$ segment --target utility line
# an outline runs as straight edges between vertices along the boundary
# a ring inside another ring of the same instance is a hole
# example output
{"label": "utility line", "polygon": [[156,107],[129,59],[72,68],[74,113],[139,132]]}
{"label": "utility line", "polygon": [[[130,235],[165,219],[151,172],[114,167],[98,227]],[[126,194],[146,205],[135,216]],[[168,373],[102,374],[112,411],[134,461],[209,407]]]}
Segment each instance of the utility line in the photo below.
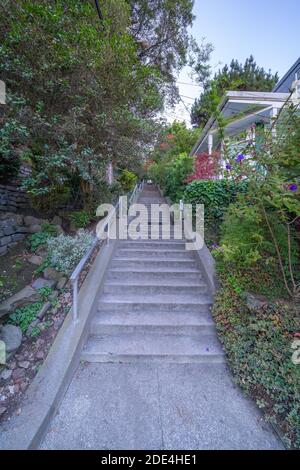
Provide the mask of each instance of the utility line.
{"label": "utility line", "polygon": [[178,81],[176,82],[177,84],[188,85],[197,87],[201,87],[202,88],[203,86],[199,84],[184,82]]}

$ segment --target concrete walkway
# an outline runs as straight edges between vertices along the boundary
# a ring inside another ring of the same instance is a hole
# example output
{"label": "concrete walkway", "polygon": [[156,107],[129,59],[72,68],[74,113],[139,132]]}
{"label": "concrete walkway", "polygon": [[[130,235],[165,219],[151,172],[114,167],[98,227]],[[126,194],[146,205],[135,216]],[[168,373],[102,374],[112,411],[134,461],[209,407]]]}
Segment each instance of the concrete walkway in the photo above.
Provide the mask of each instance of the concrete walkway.
{"label": "concrete walkway", "polygon": [[[210,310],[213,300],[193,252],[185,250],[184,241],[163,240],[161,234],[158,240],[120,241],[107,271],[104,286],[99,298],[98,308],[91,323],[90,336],[82,352],[82,362],[75,376],[41,447],[48,449],[281,449],[281,444],[268,426],[263,422],[259,411],[253,403],[247,400],[233,384],[230,374],[226,367],[224,352],[218,340]],[[144,188],[139,201],[149,208],[152,203],[164,201],[152,186]]]}
{"label": "concrete walkway", "polygon": [[87,363],[80,366],[70,386],[57,415],[53,420],[48,433],[41,447],[43,449],[100,449],[105,450],[198,449],[282,449],[282,445],[266,423],[262,420],[261,415],[254,403],[246,399],[238,388],[233,384],[230,374],[225,365],[219,364],[122,364],[111,364]]}

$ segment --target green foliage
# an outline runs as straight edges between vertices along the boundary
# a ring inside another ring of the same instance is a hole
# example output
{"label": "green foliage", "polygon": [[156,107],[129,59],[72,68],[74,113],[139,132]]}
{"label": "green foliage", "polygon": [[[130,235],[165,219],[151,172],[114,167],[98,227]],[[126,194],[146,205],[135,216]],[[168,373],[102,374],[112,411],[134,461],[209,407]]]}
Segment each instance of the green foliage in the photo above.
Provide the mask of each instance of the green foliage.
{"label": "green foliage", "polygon": [[152,154],[151,153],[151,158],[153,161],[158,163],[162,161],[166,162],[170,162],[173,158],[177,158],[180,154],[185,153],[189,153],[197,140],[199,133],[199,129],[191,129],[187,128],[186,123],[182,122],[174,121],[171,125],[162,128],[158,141]]}
{"label": "green foliage", "polygon": [[209,65],[208,63],[212,49],[211,44],[204,44],[198,45],[188,32],[188,28],[192,25],[194,18],[192,11],[194,2],[191,0],[176,0],[176,2],[167,0],[131,0],[127,2],[131,5],[131,30],[138,43],[139,49],[138,51],[140,59],[145,63],[155,64],[161,74],[168,83],[171,91],[174,91],[174,86],[175,82],[171,80],[175,72],[179,70],[183,64],[187,64],[193,68],[198,80],[202,83],[206,80],[209,73]]}
{"label": "green foliage", "polygon": [[199,76],[205,74],[205,66],[209,57],[209,47],[199,47],[189,35],[188,28],[193,22],[192,1],[183,0],[177,1],[175,10],[172,2],[155,0],[150,4],[144,1],[130,2],[123,0],[105,0],[100,3],[103,18],[100,22],[93,2],[64,1],[30,0],[7,0],[0,5],[0,73],[7,86],[9,100],[18,101],[18,109],[9,104],[11,115],[5,114],[3,135],[0,139],[0,165],[11,168],[10,172],[13,176],[17,170],[13,155],[20,140],[28,159],[32,164],[32,174],[24,184],[32,199],[34,206],[40,210],[52,211],[71,200],[82,203],[84,209],[91,212],[100,187],[105,183],[107,164],[113,161],[114,167],[129,168],[136,171],[150,152],[152,143],[159,131],[159,124],[155,116],[163,110],[165,101],[177,99],[175,73],[189,61]]}
{"label": "green foliage", "polygon": [[30,248],[31,251],[34,252],[41,246],[46,244],[47,240],[51,237],[51,235],[45,232],[37,232],[39,233],[35,233],[29,236]]}
{"label": "green foliage", "polygon": [[224,344],[228,360],[233,370],[237,381],[257,402],[259,406],[270,420],[280,426],[287,444],[298,449],[300,445],[300,367],[292,362],[292,344],[296,334],[300,331],[299,311],[296,305],[280,302],[271,303],[254,314],[249,312],[241,295],[234,289],[229,281],[228,270],[222,276],[222,287],[217,296],[213,309],[213,313],[220,339]]}
{"label": "green foliage", "polygon": [[76,228],[84,228],[89,224],[91,220],[90,216],[88,212],[84,210],[80,210],[82,211],[78,211],[74,212],[69,216]]}
{"label": "green foliage", "polygon": [[[23,185],[23,189],[25,189],[29,195],[32,207],[37,210],[42,212],[49,213],[54,213],[57,208],[63,207],[69,202],[70,198],[70,188],[66,186],[52,185],[54,186],[48,186],[46,182],[42,182],[38,176],[35,180],[34,175],[36,174],[35,171],[33,175],[25,181]],[[40,189],[44,187],[44,190]]]}
{"label": "green foliage", "polygon": [[243,182],[236,183],[233,181],[222,179],[220,180],[196,180],[188,184],[185,189],[183,196],[184,201],[193,205],[200,204],[204,204],[205,216],[205,221],[207,225],[213,226],[220,223],[229,204],[233,202],[239,193],[247,192],[247,184]]}
{"label": "green foliage", "polygon": [[[276,122],[276,139],[270,129],[265,128],[261,132],[255,142],[250,141],[242,153],[234,156],[234,147],[225,146],[225,155],[229,164],[228,181],[247,181],[248,188],[246,197],[240,199],[236,205],[231,207],[222,229],[221,248],[222,257],[229,262],[234,262],[238,267],[251,265],[263,258],[266,263],[276,263],[288,294],[296,298],[300,297],[299,260],[299,246],[297,242],[296,223],[300,216],[300,193],[299,189],[300,181],[300,118],[298,110],[292,106],[284,106]],[[256,145],[257,140],[262,144]]]}
{"label": "green foliage", "polygon": [[[221,250],[216,250],[216,256],[221,258],[226,262],[234,262],[237,268],[248,267],[255,263],[264,257],[266,263],[270,264],[274,264],[276,254],[268,229],[264,223],[264,219],[262,213],[257,207],[248,205],[242,197],[238,202],[230,206],[225,216],[221,229]],[[284,224],[279,223],[274,218],[271,222],[275,232],[283,258],[288,261],[288,247],[287,230]],[[291,244],[291,259],[292,263],[297,263],[297,243],[294,229]]]}
{"label": "green foliage", "polygon": [[[21,125],[18,120],[12,118],[8,118],[4,125],[0,127],[0,182],[7,182],[13,177],[17,176],[20,166],[20,157],[17,151],[17,147],[28,134],[26,127]],[[0,121],[1,124],[1,118]]]}
{"label": "green foliage", "polygon": [[126,169],[124,169],[118,179],[118,180],[120,183],[123,190],[127,192],[133,190],[137,182],[138,178],[134,173]]}
{"label": "green foliage", "polygon": [[151,156],[152,162],[149,167],[147,172],[149,177],[155,181],[174,202],[178,202],[182,195],[186,179],[193,169],[193,159],[187,155],[198,138],[199,130],[192,129],[188,129],[185,123],[175,122],[172,125],[162,130],[160,138]]}
{"label": "green foliage", "polygon": [[57,235],[57,230],[55,226],[51,224],[45,223],[46,224],[42,224],[42,231],[40,232],[35,233],[29,236],[30,249],[34,252],[41,246],[46,245],[48,239],[52,237]]}
{"label": "green foliage", "polygon": [[185,186],[185,181],[188,175],[192,172],[193,166],[193,159],[185,153],[182,153],[170,163],[166,167],[165,179],[163,187],[165,188],[165,192],[167,196],[169,196],[172,201],[177,202],[182,198],[183,193]]}
{"label": "green foliage", "polygon": [[41,227],[42,227],[42,232],[47,233],[52,236],[56,236],[57,234],[57,226],[53,224],[46,222],[44,223],[43,223]]}
{"label": "green foliage", "polygon": [[49,287],[45,286],[45,287],[38,289],[38,292],[42,299],[44,301],[48,300],[49,296],[52,294],[53,290]]}
{"label": "green foliage", "polygon": [[92,233],[81,231],[73,237],[62,234],[57,237],[48,239],[47,243],[51,265],[60,271],[67,275],[69,275],[89,249],[94,239]]}
{"label": "green foliage", "polygon": [[208,80],[205,85],[204,91],[201,95],[199,99],[196,99],[192,107],[191,114],[191,120],[192,124],[202,127],[206,124],[208,120],[215,111],[225,92],[230,90],[235,91],[271,91],[278,80],[278,74],[273,75],[270,71],[266,72],[263,68],[258,67],[252,55],[246,59],[245,64],[241,64],[236,60],[232,60],[229,66],[226,65],[216,73],[212,80]]}
{"label": "green foliage", "polygon": [[36,317],[38,313],[43,305],[43,301],[37,301],[39,302],[32,303],[20,308],[16,309],[14,313],[10,315],[9,320],[10,323],[20,327],[23,333],[26,333],[28,328],[30,324]]}

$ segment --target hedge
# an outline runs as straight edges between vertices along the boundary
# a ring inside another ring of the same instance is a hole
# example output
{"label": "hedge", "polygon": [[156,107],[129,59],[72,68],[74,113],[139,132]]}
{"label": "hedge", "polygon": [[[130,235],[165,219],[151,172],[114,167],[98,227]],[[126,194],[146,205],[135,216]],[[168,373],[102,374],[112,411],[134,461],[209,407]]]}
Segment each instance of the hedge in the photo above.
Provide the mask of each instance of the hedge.
{"label": "hedge", "polygon": [[204,204],[206,223],[213,224],[220,223],[226,210],[230,203],[234,202],[239,192],[244,194],[247,190],[247,183],[243,181],[239,182],[235,182],[232,180],[221,179],[219,180],[196,180],[188,184],[185,189],[183,196],[184,203],[190,203],[194,205],[199,204]]}

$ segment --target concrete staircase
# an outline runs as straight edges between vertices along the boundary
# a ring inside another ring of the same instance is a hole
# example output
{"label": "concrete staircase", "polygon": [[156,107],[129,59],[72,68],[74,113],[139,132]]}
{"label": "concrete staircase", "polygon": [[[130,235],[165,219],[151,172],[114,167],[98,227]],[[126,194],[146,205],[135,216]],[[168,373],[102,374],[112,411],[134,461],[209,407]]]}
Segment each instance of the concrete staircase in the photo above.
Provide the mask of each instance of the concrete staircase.
{"label": "concrete staircase", "polygon": [[[141,362],[214,363],[224,362],[224,355],[216,335],[210,312],[212,301],[193,252],[185,250],[185,242],[181,240],[163,240],[160,234],[160,240],[119,241],[113,258],[107,271],[105,284],[99,299],[98,310],[92,321],[89,339],[82,352],[82,360],[93,362]],[[145,204],[149,209],[151,203],[165,202],[154,187],[146,186],[137,202]]]}

